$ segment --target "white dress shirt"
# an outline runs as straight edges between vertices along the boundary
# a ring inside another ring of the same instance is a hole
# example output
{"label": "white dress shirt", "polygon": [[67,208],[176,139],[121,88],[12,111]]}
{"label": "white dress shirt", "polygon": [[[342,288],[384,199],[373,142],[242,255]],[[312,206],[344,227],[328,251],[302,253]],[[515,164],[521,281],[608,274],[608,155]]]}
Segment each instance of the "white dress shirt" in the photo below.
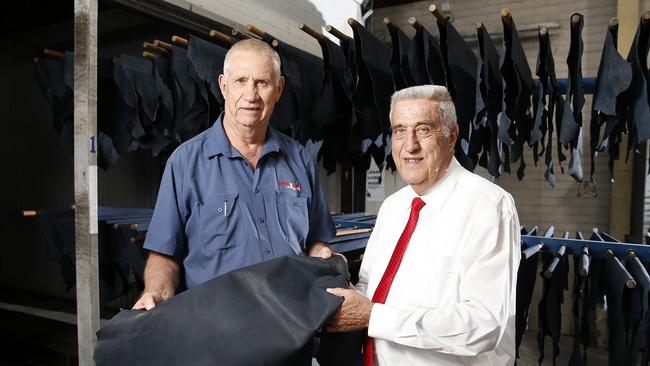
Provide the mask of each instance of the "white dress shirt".
{"label": "white dress shirt", "polygon": [[[421,210],[418,222],[384,304],[374,304],[369,321],[368,335],[374,338],[375,352],[374,365],[385,366],[414,365],[512,365],[515,359],[515,332],[516,278],[520,257],[520,233],[519,222],[513,198],[500,187],[464,169],[454,157],[443,177],[422,197],[426,204]],[[380,208],[374,230],[369,240],[362,262],[357,289],[371,299],[408,219],[412,200],[418,195],[408,186],[387,198]]]}

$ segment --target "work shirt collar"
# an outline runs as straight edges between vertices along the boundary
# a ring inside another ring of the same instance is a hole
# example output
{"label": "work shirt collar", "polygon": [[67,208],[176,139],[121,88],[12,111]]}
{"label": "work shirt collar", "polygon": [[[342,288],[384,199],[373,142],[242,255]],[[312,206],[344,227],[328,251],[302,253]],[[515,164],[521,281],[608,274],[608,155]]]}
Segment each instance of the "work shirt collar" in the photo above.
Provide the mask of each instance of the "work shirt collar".
{"label": "work shirt collar", "polygon": [[[242,157],[242,155],[232,146],[225,133],[223,126],[223,112],[217,119],[211,128],[209,136],[206,140],[206,145],[205,154],[206,158],[211,158],[217,155],[223,155],[229,158]],[[260,155],[260,159],[268,153],[281,151],[286,154],[286,153],[282,148],[277,134],[279,133],[269,126],[267,128],[266,137],[262,151]]]}

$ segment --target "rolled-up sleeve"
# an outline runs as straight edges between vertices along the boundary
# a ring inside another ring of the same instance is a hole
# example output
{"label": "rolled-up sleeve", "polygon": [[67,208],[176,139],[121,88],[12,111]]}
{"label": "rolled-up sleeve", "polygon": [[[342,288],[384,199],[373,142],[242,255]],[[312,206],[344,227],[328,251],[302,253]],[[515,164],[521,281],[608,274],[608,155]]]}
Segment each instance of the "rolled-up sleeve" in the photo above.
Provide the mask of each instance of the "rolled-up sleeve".
{"label": "rolled-up sleeve", "polygon": [[404,305],[375,304],[372,309],[368,331],[369,336],[412,347],[443,353],[465,356],[472,356],[494,349],[500,342],[508,326],[513,324],[516,300],[516,275],[520,258],[519,244],[520,240],[519,221],[512,197],[506,194],[496,203],[496,210],[490,210],[472,230],[462,252],[460,272],[459,301],[439,308],[429,308]]}
{"label": "rolled-up sleeve", "polygon": [[162,179],[154,211],[144,245],[145,249],[176,257],[181,258],[185,255],[186,247],[185,225],[187,218],[182,196],[183,186],[183,175],[182,170],[172,154],[166,165]]}

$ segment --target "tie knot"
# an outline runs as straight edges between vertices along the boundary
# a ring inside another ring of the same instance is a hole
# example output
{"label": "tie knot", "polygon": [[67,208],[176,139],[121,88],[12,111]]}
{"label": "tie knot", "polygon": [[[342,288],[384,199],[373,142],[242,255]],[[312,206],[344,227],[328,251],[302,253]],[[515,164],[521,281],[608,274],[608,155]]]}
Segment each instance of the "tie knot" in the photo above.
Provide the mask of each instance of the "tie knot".
{"label": "tie knot", "polygon": [[420,213],[418,212],[427,204],[419,197],[415,197],[412,202],[412,206],[411,211]]}

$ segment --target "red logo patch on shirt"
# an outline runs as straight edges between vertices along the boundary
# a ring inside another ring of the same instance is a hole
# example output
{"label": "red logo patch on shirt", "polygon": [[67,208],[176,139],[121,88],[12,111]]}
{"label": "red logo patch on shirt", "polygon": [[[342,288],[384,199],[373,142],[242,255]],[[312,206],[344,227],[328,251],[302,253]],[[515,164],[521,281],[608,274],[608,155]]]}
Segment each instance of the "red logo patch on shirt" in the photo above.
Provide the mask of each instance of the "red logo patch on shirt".
{"label": "red logo patch on shirt", "polygon": [[301,191],[301,185],[297,183],[294,183],[286,181],[278,181],[279,186],[294,190],[294,191],[299,192]]}

